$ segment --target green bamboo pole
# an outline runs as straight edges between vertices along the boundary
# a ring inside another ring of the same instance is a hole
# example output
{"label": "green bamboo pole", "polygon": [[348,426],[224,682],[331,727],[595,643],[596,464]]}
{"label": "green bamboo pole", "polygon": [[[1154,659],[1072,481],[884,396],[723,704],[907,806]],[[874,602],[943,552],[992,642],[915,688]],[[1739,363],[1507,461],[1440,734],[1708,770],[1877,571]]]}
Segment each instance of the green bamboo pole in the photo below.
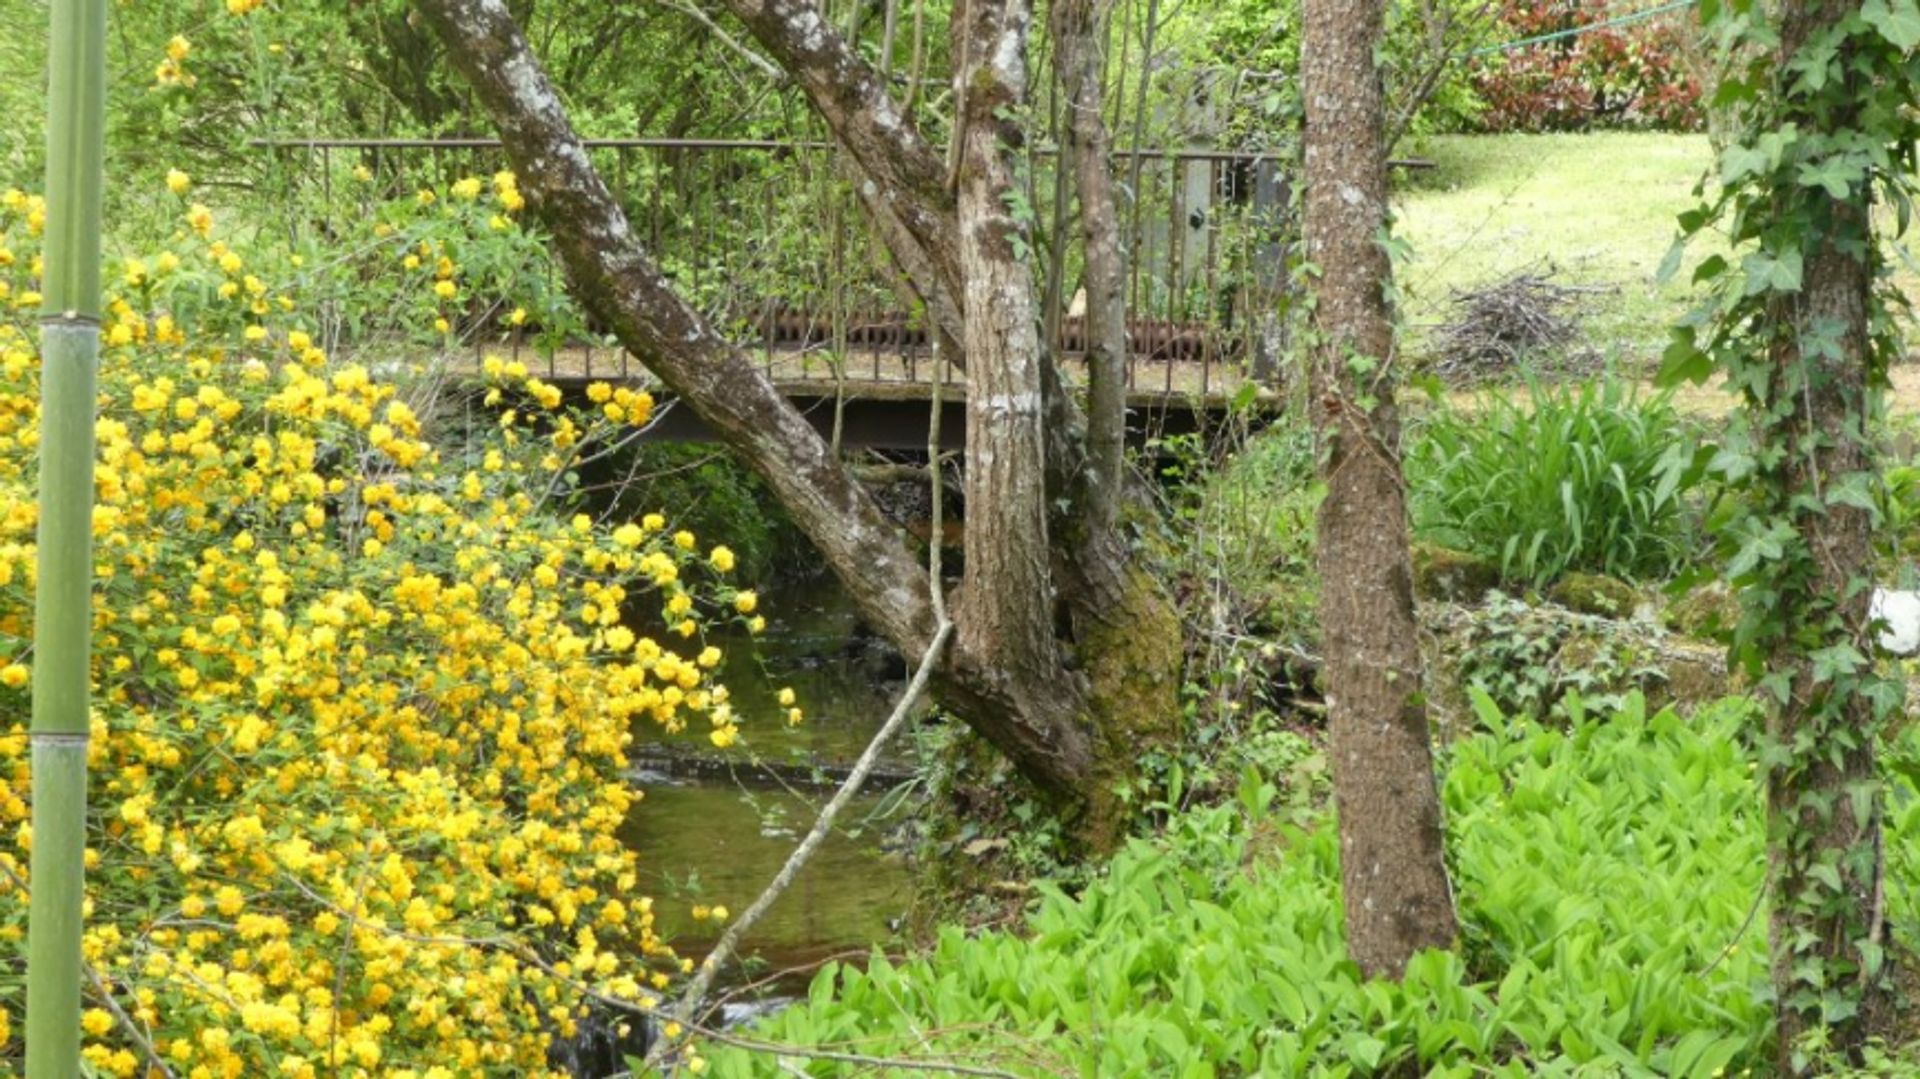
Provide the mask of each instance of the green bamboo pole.
{"label": "green bamboo pole", "polygon": [[87,744],[90,719],[91,541],[96,375],[100,334],[100,229],[103,170],[106,0],[53,0],[50,38],[46,247],[44,256],[38,553],[32,723],[32,828],[26,1035],[27,1079],[70,1079],[79,1075]]}

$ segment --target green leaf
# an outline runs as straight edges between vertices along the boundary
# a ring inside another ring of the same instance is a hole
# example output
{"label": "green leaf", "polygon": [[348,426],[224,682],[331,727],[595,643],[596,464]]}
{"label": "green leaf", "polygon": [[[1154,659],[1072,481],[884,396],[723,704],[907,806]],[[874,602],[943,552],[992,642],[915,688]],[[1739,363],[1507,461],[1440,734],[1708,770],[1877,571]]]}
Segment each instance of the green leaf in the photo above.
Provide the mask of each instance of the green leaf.
{"label": "green leaf", "polygon": [[1914,0],[1865,0],[1860,9],[1861,17],[1887,41],[1903,51],[1920,45],[1920,5]]}

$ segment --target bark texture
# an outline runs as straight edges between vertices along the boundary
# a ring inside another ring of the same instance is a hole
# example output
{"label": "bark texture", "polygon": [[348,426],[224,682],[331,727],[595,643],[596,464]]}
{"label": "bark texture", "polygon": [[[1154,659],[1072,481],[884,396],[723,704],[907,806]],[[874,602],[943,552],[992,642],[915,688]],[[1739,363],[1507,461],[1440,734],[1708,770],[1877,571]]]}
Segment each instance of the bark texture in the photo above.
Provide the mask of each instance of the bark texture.
{"label": "bark texture", "polygon": [[[1821,760],[1799,771],[1770,770],[1767,792],[1773,867],[1770,932],[1781,1072],[1798,1075],[1792,1055],[1798,1038],[1820,1022],[1821,1004],[1795,998],[1807,985],[1794,968],[1819,965],[1831,995],[1859,1002],[1857,1014],[1831,1023],[1828,1044],[1845,1055],[1857,1056],[1884,1001],[1885,986],[1864,971],[1859,930],[1876,946],[1884,942],[1883,852],[1879,797],[1856,801],[1853,791],[1878,789],[1871,703],[1857,693],[1837,702],[1814,676],[1809,651],[1846,643],[1868,657],[1876,650],[1869,615],[1874,558],[1871,514],[1860,507],[1827,503],[1820,492],[1840,477],[1875,470],[1862,428],[1868,414],[1869,313],[1873,274],[1862,249],[1842,237],[1869,234],[1869,204],[1821,195],[1816,228],[1804,251],[1803,290],[1771,304],[1773,385],[1793,384],[1791,374],[1807,361],[1818,367],[1803,403],[1774,435],[1784,454],[1785,487],[1801,507],[1794,524],[1812,556],[1813,578],[1804,588],[1782,590],[1776,610],[1785,623],[1771,668],[1791,674],[1790,700],[1769,715],[1769,739],[1786,747],[1821,737]],[[1783,4],[1779,63],[1784,67],[1811,39],[1859,10],[1857,4],[1829,0]],[[1789,112],[1782,120],[1809,130],[1851,128],[1858,117]],[[1831,865],[1840,876],[1842,901],[1808,875],[1808,868]],[[1826,336],[1839,327],[1838,348],[1804,355],[1799,342]],[[1861,732],[1854,745],[1841,745],[1821,733],[1833,728],[1837,709],[1840,727]],[[1848,630],[1839,641],[1826,627],[1835,603]]]}
{"label": "bark texture", "polygon": [[[494,120],[530,204],[550,229],[576,299],[758,472],[826,560],[864,615],[897,647],[909,654],[925,650],[934,626],[926,573],[899,535],[828,445],[748,359],[676,295],[651,260],[593,167],[521,32],[500,0],[419,0],[418,5]],[[1031,642],[1031,622],[1013,610],[1017,601],[1045,612],[1047,593],[1031,591],[1031,574],[1002,594],[970,607],[992,620],[997,607],[1004,616],[995,630],[973,629],[961,642],[935,684],[944,703],[1012,761],[1039,789],[1074,807],[1092,797],[1092,727],[1049,642],[1036,652],[993,643],[993,634],[1005,631]],[[983,454],[1008,463],[996,491],[1014,482],[1013,469],[1043,475],[1031,449],[1009,451],[990,434],[1007,417],[989,407],[998,385],[1024,385],[1037,378],[1037,353],[1022,342],[1011,320],[989,318],[976,330],[983,347],[1006,354],[982,400]],[[1046,560],[1044,521],[1038,550],[1024,545],[1006,572],[1026,572],[1026,562]],[[989,227],[981,233],[982,274],[996,273],[988,247],[1007,238]],[[1030,534],[1032,512],[1008,527]],[[1031,444],[1038,425],[1028,422],[1018,440]],[[1026,543],[991,533],[981,544]],[[1006,663],[1016,653],[1037,658]],[[999,513],[975,515],[992,522]]]}
{"label": "bark texture", "polygon": [[958,625],[962,649],[997,672],[1009,691],[1032,697],[1025,707],[1054,729],[1054,741],[1090,764],[1091,753],[1079,722],[1082,701],[1065,674],[1053,628],[1041,348],[1030,265],[1030,228],[1012,212],[1017,191],[1011,155],[1024,137],[1013,116],[1025,99],[1030,0],[969,0],[954,21],[954,49],[964,61],[956,73],[957,92],[964,94],[957,178],[961,260],[966,284],[963,346],[967,354],[966,500],[975,511],[965,517],[966,563]]}
{"label": "bark texture", "polygon": [[1312,404],[1327,491],[1319,516],[1320,619],[1349,952],[1366,975],[1397,978],[1415,951],[1451,945],[1458,931],[1447,873],[1416,632],[1404,493],[1398,453],[1399,427],[1390,374],[1394,344],[1387,292],[1392,268],[1379,239],[1387,220],[1383,98],[1375,51],[1381,36],[1384,0],[1307,0],[1301,61],[1305,104],[1305,229],[1309,261],[1319,269],[1313,309]]}
{"label": "bark texture", "polygon": [[1103,36],[1110,4],[1105,0],[1055,0],[1051,15],[1055,71],[1064,97],[1065,118],[1062,133],[1078,196],[1085,265],[1086,311],[1086,361],[1088,370],[1087,443],[1088,466],[1094,479],[1087,508],[1095,527],[1108,527],[1115,518],[1122,491],[1125,423],[1125,377],[1128,352],[1124,285],[1126,276],[1110,162],[1110,140],[1103,118]]}

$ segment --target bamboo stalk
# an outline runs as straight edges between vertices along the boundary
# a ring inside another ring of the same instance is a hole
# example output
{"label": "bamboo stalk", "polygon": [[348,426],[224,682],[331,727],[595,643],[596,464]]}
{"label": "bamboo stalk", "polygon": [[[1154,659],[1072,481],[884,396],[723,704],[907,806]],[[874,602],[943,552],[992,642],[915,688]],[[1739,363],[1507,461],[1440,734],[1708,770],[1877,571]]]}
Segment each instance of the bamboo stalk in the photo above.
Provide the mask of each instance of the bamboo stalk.
{"label": "bamboo stalk", "polygon": [[84,883],[87,744],[90,725],[91,542],[96,374],[99,351],[101,193],[103,177],[106,0],[56,0],[52,7],[48,128],[47,218],[42,317],[42,395],[32,728],[32,828],[26,1028],[26,1073],[29,1079],[63,1079],[79,1075],[82,911]]}

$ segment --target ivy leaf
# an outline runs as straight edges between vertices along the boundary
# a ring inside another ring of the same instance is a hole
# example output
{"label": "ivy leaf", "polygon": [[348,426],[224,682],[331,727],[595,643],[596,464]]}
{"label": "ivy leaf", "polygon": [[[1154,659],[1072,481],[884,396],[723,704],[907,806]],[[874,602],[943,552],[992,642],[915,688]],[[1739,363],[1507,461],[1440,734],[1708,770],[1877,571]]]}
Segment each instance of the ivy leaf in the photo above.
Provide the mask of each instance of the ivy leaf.
{"label": "ivy leaf", "polygon": [[1920,44],[1920,5],[1914,0],[1865,0],[1860,10],[1861,17],[1890,43],[1900,50],[1911,49]]}
{"label": "ivy leaf", "polygon": [[1687,238],[1684,234],[1673,242],[1663,259],[1655,275],[1655,284],[1664,285],[1672,279],[1679,270],[1687,245]]}
{"label": "ivy leaf", "polygon": [[1853,674],[1865,665],[1866,658],[1850,644],[1841,643],[1815,650],[1809,655],[1812,665],[1812,674],[1815,682],[1832,682],[1837,676]]}
{"label": "ivy leaf", "polygon": [[1766,171],[1769,162],[1768,155],[1758,148],[1741,145],[1737,145],[1728,148],[1722,155],[1719,178],[1724,186],[1733,186],[1746,177]]}
{"label": "ivy leaf", "polygon": [[1696,345],[1692,327],[1674,329],[1673,340],[1663,354],[1662,365],[1655,380],[1659,387],[1669,387],[1684,382],[1703,383],[1713,374],[1714,366],[1712,359]]}
{"label": "ivy leaf", "polygon": [[1746,295],[1754,295],[1764,291],[1798,292],[1802,283],[1803,263],[1801,253],[1797,249],[1784,252],[1777,256],[1764,252],[1756,252],[1743,259],[1742,268],[1747,277]]}
{"label": "ivy leaf", "polygon": [[1800,167],[1798,181],[1802,187],[1822,187],[1834,199],[1843,200],[1848,197],[1853,185],[1864,177],[1864,170],[1860,163],[1835,155],[1816,162],[1805,162]]}

